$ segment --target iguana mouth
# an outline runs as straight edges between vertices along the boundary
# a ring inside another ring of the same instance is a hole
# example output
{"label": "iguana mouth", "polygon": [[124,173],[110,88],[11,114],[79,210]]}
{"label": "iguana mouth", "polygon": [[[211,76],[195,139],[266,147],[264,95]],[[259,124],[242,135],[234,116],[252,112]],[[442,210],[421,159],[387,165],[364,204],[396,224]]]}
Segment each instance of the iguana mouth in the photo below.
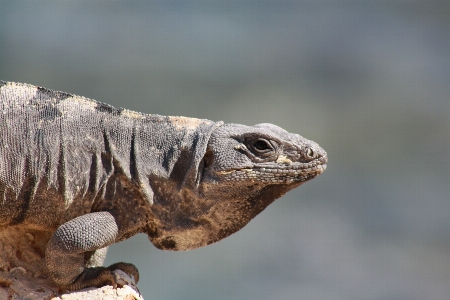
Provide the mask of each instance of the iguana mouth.
{"label": "iguana mouth", "polygon": [[278,174],[282,175],[285,174],[291,175],[300,174],[320,174],[326,169],[327,165],[325,164],[314,165],[310,164],[303,164],[305,165],[293,166],[289,166],[285,168],[273,167],[258,167],[252,170],[256,171],[263,173]]}
{"label": "iguana mouth", "polygon": [[252,168],[244,168],[219,171],[217,173],[225,176],[226,180],[237,181],[249,178],[247,179],[259,180],[263,182],[282,182],[305,181],[313,178],[322,173],[327,167],[327,161],[326,157],[322,157],[312,162],[306,163],[296,163],[288,165],[258,165]]}

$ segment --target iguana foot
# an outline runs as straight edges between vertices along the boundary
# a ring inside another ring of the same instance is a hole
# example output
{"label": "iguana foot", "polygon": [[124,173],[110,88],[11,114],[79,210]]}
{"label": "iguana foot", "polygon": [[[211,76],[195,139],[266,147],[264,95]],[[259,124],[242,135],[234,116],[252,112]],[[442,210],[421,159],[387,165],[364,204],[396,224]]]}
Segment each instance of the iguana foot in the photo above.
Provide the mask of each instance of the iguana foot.
{"label": "iguana foot", "polygon": [[135,283],[138,283],[139,279],[139,272],[137,268],[133,264],[129,263],[120,262],[110,265],[110,266],[106,268],[112,271],[119,270],[120,270],[124,272],[133,279],[134,279]]}
{"label": "iguana foot", "polygon": [[137,283],[139,279],[139,273],[137,268],[133,264],[120,262],[121,263],[116,263],[108,267],[99,267],[85,268],[79,277],[71,284],[64,287],[63,290],[73,291],[89,287],[95,286],[99,287],[109,285],[113,286],[113,288],[121,287],[121,284],[118,283],[118,275],[113,271],[120,270],[124,272],[136,281],[134,282]]}

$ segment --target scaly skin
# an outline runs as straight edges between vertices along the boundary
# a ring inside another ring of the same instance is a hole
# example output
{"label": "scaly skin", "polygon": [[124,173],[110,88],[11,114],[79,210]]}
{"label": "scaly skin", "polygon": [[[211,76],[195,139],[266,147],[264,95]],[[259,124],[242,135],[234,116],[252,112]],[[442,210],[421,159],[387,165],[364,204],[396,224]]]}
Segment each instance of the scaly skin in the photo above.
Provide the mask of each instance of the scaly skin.
{"label": "scaly skin", "polygon": [[248,126],[181,117],[169,117],[143,114],[114,107],[81,97],[24,84],[0,82],[0,229],[15,226],[54,232],[47,246],[45,254],[47,271],[54,283],[64,289],[73,290],[92,286],[117,285],[113,270],[120,269],[138,279],[138,271],[133,265],[124,263],[115,264],[107,268],[101,267],[107,246],[141,232],[146,233],[157,248],[169,250],[185,250],[198,248],[218,241],[239,230],[277,198],[292,189],[322,173],[326,169],[327,155],[316,143],[271,124]]}

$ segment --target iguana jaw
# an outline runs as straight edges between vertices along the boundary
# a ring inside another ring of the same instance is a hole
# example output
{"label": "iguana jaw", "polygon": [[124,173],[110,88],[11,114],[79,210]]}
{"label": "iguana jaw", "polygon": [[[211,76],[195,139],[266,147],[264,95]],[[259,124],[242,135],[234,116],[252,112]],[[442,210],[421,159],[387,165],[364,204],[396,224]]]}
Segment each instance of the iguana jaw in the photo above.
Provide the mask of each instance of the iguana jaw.
{"label": "iguana jaw", "polygon": [[298,163],[286,164],[274,163],[256,164],[251,168],[244,168],[216,171],[215,174],[224,180],[229,181],[241,181],[247,179],[254,181],[259,181],[265,183],[283,183],[304,182],[313,178],[322,173],[326,169],[327,157],[325,156],[308,163]]}

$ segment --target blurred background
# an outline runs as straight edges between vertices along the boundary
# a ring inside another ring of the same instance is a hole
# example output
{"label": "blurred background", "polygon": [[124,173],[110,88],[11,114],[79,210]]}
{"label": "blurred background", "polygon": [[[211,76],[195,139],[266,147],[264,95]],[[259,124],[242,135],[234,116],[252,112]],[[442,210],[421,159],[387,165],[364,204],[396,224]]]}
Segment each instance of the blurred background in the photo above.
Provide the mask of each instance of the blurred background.
{"label": "blurred background", "polygon": [[214,245],[189,252],[157,251],[143,234],[111,247],[106,264],[122,261],[136,263],[141,273],[139,288],[146,299],[266,299],[381,300],[450,299],[450,1],[51,1],[0,1],[0,79],[33,84],[84,96],[117,106],[148,113],[186,116],[246,124],[270,122],[317,142],[329,152],[329,164],[325,173],[276,201],[241,231]]}

